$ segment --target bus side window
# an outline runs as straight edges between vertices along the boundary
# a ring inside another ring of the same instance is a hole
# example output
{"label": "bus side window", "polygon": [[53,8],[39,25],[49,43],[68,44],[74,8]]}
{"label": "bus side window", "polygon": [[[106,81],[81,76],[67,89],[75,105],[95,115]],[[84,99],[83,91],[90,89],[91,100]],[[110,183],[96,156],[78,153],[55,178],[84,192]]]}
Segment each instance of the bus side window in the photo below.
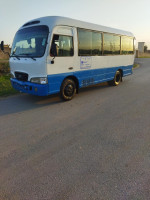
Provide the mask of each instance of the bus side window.
{"label": "bus side window", "polygon": [[53,38],[52,44],[51,46],[50,55],[53,56],[63,57],[66,56],[73,56],[73,37],[71,36],[58,35],[54,35]]}
{"label": "bus side window", "polygon": [[121,53],[126,55],[127,54],[133,54],[134,52],[134,41],[132,37],[122,36],[121,37]]}

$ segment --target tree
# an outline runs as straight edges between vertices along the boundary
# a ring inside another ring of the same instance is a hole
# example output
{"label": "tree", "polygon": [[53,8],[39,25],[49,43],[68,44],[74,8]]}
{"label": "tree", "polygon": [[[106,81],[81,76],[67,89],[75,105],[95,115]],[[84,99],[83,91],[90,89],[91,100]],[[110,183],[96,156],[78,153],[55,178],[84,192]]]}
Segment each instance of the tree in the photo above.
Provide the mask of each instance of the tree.
{"label": "tree", "polygon": [[144,52],[147,52],[148,47],[145,45],[144,46]]}

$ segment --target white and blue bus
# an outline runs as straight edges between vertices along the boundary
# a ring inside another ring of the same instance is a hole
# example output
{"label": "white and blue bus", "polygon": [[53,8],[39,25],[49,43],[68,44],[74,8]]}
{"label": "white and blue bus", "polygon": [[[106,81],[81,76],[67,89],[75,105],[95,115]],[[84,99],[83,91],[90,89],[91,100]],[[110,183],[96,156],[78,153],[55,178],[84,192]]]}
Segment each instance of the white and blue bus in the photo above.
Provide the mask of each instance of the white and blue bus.
{"label": "white and blue bus", "polygon": [[60,92],[61,96],[64,100],[71,100],[80,88],[107,81],[111,85],[117,85],[122,81],[122,77],[132,74],[132,69],[134,61],[134,53],[135,49],[134,45],[135,39],[132,33],[125,31],[98,25],[68,18],[55,16],[49,16],[32,20],[24,24],[17,32],[14,38],[10,56],[11,80],[12,85],[15,89],[25,93],[42,96],[58,93]]}

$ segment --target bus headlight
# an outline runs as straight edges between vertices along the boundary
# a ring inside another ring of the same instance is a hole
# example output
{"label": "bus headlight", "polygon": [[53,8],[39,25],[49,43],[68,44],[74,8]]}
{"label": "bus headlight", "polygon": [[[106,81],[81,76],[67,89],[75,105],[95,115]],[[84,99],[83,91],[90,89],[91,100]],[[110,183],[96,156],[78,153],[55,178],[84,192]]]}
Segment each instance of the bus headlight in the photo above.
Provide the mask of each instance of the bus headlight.
{"label": "bus headlight", "polygon": [[31,78],[30,82],[40,84],[47,84],[48,82],[46,77],[37,77],[35,78]]}
{"label": "bus headlight", "polygon": [[15,78],[15,77],[11,72],[10,74],[10,78]]}

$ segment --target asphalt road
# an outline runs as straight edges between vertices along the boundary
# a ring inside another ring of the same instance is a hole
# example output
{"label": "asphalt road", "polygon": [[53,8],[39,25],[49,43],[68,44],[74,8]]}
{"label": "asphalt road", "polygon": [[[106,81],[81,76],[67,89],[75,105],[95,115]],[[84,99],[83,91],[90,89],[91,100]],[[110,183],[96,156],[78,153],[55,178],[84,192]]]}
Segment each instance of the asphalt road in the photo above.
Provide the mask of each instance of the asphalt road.
{"label": "asphalt road", "polygon": [[117,87],[111,87],[106,84],[83,89],[72,101],[66,102],[62,102],[58,96],[38,97],[23,94],[0,99],[0,200],[131,200],[146,200],[150,199],[150,59],[137,59],[141,66],[135,70],[133,75],[124,78],[122,83]]}

